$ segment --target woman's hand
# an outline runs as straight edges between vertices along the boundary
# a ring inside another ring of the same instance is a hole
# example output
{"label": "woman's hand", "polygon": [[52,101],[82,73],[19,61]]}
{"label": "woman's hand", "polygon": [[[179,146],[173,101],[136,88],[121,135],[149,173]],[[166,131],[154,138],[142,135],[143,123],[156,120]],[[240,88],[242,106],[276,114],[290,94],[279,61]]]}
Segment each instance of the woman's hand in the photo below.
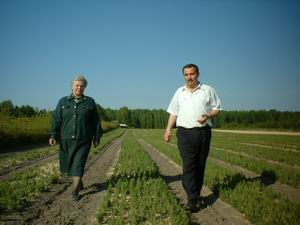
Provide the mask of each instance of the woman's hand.
{"label": "woman's hand", "polygon": [[54,138],[50,138],[49,141],[49,143],[51,146],[56,144],[56,140]]}

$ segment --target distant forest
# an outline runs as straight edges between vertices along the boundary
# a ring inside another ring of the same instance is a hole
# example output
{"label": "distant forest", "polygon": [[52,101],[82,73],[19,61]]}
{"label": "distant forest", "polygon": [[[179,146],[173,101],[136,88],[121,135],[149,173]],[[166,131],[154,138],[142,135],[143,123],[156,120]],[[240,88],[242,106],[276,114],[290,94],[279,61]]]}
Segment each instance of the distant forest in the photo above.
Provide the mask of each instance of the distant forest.
{"label": "distant forest", "polygon": [[[239,111],[222,111],[220,115],[212,121],[215,128],[226,128],[230,129],[235,128],[251,128],[274,129],[285,129],[300,130],[300,112],[284,111],[278,111],[274,109],[270,110],[261,110]],[[158,109],[159,110],[153,109],[152,110],[146,109],[129,109],[126,106],[119,109],[104,108],[97,104],[99,114],[102,120],[110,122],[114,121],[125,124],[130,127],[139,128],[147,128],[151,129],[153,128],[158,129],[165,128],[168,120],[168,114],[166,110]],[[47,117],[51,118],[51,111],[43,109],[34,108],[28,105],[14,106],[10,100],[0,102],[0,114],[3,115],[13,117]]]}

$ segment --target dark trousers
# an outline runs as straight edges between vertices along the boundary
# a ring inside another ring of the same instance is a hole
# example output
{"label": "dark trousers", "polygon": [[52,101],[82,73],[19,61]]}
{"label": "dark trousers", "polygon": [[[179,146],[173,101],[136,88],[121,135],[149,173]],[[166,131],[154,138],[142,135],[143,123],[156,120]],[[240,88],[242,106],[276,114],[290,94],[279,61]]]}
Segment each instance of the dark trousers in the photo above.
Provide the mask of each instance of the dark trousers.
{"label": "dark trousers", "polygon": [[211,138],[211,128],[208,126],[200,128],[195,128],[187,129],[182,127],[178,127],[176,132],[179,151],[182,159],[183,167],[182,184],[185,191],[187,195],[188,199],[194,199],[200,196],[201,189],[203,185],[204,178],[205,166],[209,151]]}

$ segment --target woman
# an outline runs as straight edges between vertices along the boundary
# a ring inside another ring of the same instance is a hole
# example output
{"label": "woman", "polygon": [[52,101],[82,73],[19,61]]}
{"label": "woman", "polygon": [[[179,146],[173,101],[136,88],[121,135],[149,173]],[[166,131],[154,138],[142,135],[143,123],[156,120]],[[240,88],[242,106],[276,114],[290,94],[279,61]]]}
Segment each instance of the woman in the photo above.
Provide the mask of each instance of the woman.
{"label": "woman", "polygon": [[84,91],[87,85],[87,81],[84,77],[79,75],[74,77],[72,81],[72,95],[61,98],[58,103],[56,109],[52,114],[52,120],[50,134],[49,144],[52,145],[56,144],[56,140],[59,135],[60,139],[59,159],[60,167],[60,172],[72,177],[73,185],[72,198],[75,200],[80,200],[79,191],[83,189],[82,178],[86,161],[92,144],[93,143],[94,147],[98,146],[100,142],[100,138],[102,134],[102,130],[100,120],[95,102],[92,98],[84,95]]}

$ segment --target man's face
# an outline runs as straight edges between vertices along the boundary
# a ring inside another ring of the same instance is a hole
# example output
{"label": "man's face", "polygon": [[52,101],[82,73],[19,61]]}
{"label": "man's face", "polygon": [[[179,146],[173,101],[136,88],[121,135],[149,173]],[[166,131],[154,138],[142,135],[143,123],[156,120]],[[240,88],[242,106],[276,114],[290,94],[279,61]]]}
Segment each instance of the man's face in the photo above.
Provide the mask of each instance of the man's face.
{"label": "man's face", "polygon": [[72,89],[73,95],[76,95],[74,96],[79,97],[83,95],[84,91],[85,88],[84,83],[83,81],[73,81]]}
{"label": "man's face", "polygon": [[196,87],[198,84],[198,75],[195,68],[193,67],[189,68],[185,68],[183,72],[184,74],[184,78],[186,82],[187,87],[192,88],[192,89]]}

